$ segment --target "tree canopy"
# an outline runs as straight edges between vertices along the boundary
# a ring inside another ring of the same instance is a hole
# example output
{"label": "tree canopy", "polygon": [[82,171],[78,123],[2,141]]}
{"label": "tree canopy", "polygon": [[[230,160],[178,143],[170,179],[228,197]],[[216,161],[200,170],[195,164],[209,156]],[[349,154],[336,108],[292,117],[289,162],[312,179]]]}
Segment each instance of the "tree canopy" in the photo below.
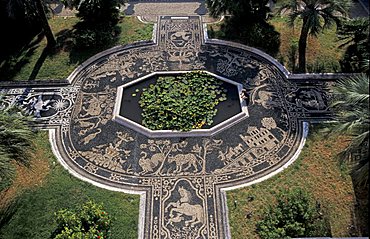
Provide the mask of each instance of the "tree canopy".
{"label": "tree canopy", "polygon": [[283,191],[276,197],[277,201],[277,205],[269,205],[262,220],[257,223],[257,231],[261,239],[275,239],[301,237],[330,236],[330,229],[326,220],[323,216],[319,204],[314,204],[309,194],[301,189],[296,189],[289,191]]}
{"label": "tree canopy", "polygon": [[298,46],[299,58],[299,71],[302,73],[306,72],[306,57],[307,39],[309,34],[315,36],[316,36],[320,33],[325,29],[330,27],[334,24],[339,24],[342,18],[347,15],[350,5],[350,0],[290,0],[289,2],[281,6],[280,11],[283,14],[288,14],[290,26],[291,24],[292,28],[296,23],[298,19],[302,21],[301,30]]}
{"label": "tree canopy", "polygon": [[346,47],[346,51],[342,60],[341,61],[341,66],[343,71],[348,72],[365,72],[369,73],[369,54],[370,50],[369,41],[369,18],[357,18],[353,19],[349,19],[341,23],[338,29],[337,35],[340,40],[345,42],[340,45],[340,47]]}
{"label": "tree canopy", "polygon": [[235,17],[243,19],[249,19],[260,18],[265,19],[267,14],[270,10],[268,6],[269,0],[247,0],[249,1],[243,0],[207,0],[206,2],[212,16],[218,16],[222,15],[229,14]]}

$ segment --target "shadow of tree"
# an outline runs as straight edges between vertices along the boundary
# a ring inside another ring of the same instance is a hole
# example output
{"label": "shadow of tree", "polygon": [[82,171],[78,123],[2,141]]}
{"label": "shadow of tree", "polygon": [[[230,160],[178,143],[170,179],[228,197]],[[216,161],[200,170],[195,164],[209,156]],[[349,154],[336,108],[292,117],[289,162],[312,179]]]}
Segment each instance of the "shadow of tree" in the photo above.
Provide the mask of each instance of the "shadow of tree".
{"label": "shadow of tree", "polygon": [[220,32],[213,32],[211,28],[210,37],[214,37],[232,41],[244,44],[249,46],[254,47],[263,51],[274,57],[278,54],[279,49],[280,45],[280,33],[276,31],[274,27],[267,22],[261,19],[240,19],[236,17],[228,17],[221,25]]}
{"label": "shadow of tree", "polygon": [[29,62],[30,57],[34,54],[37,47],[43,37],[41,33],[41,27],[39,23],[26,18],[16,6],[17,5],[11,6],[12,11],[10,12],[6,1],[0,1],[0,17],[2,37],[0,39],[0,80],[11,80],[14,76],[23,66]]}
{"label": "shadow of tree", "polygon": [[0,60],[0,80],[11,80],[22,68],[24,66],[30,62],[30,58],[35,52],[44,36],[43,34],[39,33],[36,37],[29,42],[23,44],[23,46],[19,46],[18,50],[8,51],[6,55],[5,53]]}
{"label": "shadow of tree", "polygon": [[42,52],[40,56],[35,64],[35,65],[32,71],[30,76],[29,76],[28,80],[31,81],[36,79],[38,73],[46,59],[49,54],[50,50],[49,48],[45,47]]}
{"label": "shadow of tree", "polygon": [[55,34],[55,36],[57,43],[54,53],[56,53],[60,51],[70,51],[73,47],[74,41],[73,39],[74,29],[64,29],[59,32]]}
{"label": "shadow of tree", "polygon": [[69,55],[71,65],[72,64],[80,64],[85,61],[89,58],[102,51],[110,48],[116,45],[118,41],[121,30],[119,26],[117,25],[109,27],[105,27],[104,25],[96,26],[96,28],[90,28],[90,30],[97,34],[95,41],[98,42],[96,45],[87,47],[82,45],[78,43],[78,38],[82,36],[87,33],[83,30],[89,29],[89,27],[87,27],[81,22],[75,25],[73,29],[69,32],[64,34],[64,36],[71,40],[68,45]]}

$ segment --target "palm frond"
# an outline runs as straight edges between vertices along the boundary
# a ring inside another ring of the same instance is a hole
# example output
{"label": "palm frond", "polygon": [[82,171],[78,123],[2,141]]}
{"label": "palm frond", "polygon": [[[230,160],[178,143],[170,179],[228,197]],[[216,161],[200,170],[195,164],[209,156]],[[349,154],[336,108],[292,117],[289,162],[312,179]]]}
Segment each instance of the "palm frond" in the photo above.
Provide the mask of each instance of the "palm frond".
{"label": "palm frond", "polygon": [[13,108],[1,111],[0,114],[0,144],[11,159],[15,160],[18,163],[29,167],[30,153],[32,150],[32,142],[34,133],[32,131],[29,126],[30,122],[30,118],[22,115]]}
{"label": "palm frond", "polygon": [[365,164],[361,165],[361,164],[354,166],[353,171],[353,175],[355,184],[366,187],[368,184],[369,168],[369,164],[368,160]]}
{"label": "palm frond", "polygon": [[8,181],[10,179],[15,175],[15,171],[14,167],[12,163],[12,159],[9,156],[9,155],[4,148],[0,144],[0,188],[3,183]]}
{"label": "palm frond", "polygon": [[368,183],[369,137],[369,128],[370,124],[369,111],[369,79],[367,75],[363,74],[356,76],[340,79],[333,88],[334,101],[332,102],[331,106],[335,113],[336,122],[331,130],[332,133],[345,133],[352,136],[350,144],[339,155],[341,161],[349,163],[353,169],[352,173],[355,181],[362,185]]}
{"label": "palm frond", "polygon": [[334,91],[334,97],[341,98],[349,104],[353,105],[360,104],[368,105],[369,103],[369,78],[368,76],[364,74],[360,74],[360,75],[349,77],[342,79],[339,80],[336,84],[333,89]]}

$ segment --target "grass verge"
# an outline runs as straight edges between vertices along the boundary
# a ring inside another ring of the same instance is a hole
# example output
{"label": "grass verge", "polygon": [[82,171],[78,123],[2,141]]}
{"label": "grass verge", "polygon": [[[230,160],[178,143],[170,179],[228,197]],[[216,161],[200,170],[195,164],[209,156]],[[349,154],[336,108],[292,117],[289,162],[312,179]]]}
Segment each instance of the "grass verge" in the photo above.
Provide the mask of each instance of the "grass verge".
{"label": "grass verge", "polygon": [[[351,232],[349,227],[353,222],[353,213],[355,200],[352,182],[347,169],[339,165],[336,156],[348,143],[346,137],[332,138],[328,138],[318,133],[311,133],[304,148],[296,162],[295,162],[285,170],[277,175],[263,182],[248,187],[233,191],[227,193],[229,212],[230,225],[232,238],[239,239],[247,238],[250,239],[259,238],[256,232],[256,224],[263,216],[265,209],[275,201],[275,196],[283,189],[301,188],[309,192],[321,205],[329,220],[333,237],[349,237]],[[252,212],[252,216],[249,220],[246,215]],[[252,201],[247,199],[251,197],[255,199]],[[234,201],[237,200],[236,207]]]}
{"label": "grass verge", "polygon": [[90,49],[76,49],[73,45],[73,26],[78,22],[78,18],[74,17],[63,18],[61,17],[55,17],[49,20],[49,23],[58,42],[58,48],[51,54],[49,53],[45,55],[43,52],[46,46],[46,38],[43,38],[40,42],[23,54],[20,59],[13,59],[20,62],[18,65],[22,65],[18,71],[9,71],[13,73],[7,75],[1,74],[2,80],[31,80],[35,79],[39,80],[48,79],[64,79],[80,64],[92,56],[103,50],[108,49],[116,45],[128,44],[129,43],[141,40],[150,40],[152,36],[153,25],[141,23],[136,17],[125,17],[121,19],[118,25],[121,29],[121,33],[116,41],[103,47]]}
{"label": "grass verge", "polygon": [[[339,61],[343,56],[345,49],[339,48],[340,42],[336,35],[336,26],[334,25],[330,28],[325,30],[316,37],[310,36],[308,38],[306,53],[307,68],[308,72],[339,72],[340,68]],[[300,24],[296,24],[294,28],[290,27],[288,23],[288,18],[276,16],[270,20],[270,22],[280,34],[280,40],[281,42],[279,50],[278,59],[288,70],[292,71],[291,52],[292,46],[298,46],[298,42],[301,29]],[[298,47],[296,52],[296,66],[298,63]]]}

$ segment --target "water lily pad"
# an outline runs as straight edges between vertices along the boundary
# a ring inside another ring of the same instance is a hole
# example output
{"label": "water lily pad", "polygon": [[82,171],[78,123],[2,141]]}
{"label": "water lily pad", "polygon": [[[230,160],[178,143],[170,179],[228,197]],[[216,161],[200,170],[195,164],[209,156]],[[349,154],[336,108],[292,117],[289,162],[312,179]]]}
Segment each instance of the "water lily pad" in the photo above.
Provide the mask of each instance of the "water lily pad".
{"label": "water lily pad", "polygon": [[143,119],[142,124],[153,130],[166,129],[187,131],[195,128],[199,128],[213,123],[213,118],[217,112],[215,108],[219,102],[226,100],[226,94],[222,94],[225,90],[217,79],[205,73],[197,71],[176,76],[169,76],[159,77],[156,83],[144,89],[140,99],[139,104],[143,111],[142,115]]}

